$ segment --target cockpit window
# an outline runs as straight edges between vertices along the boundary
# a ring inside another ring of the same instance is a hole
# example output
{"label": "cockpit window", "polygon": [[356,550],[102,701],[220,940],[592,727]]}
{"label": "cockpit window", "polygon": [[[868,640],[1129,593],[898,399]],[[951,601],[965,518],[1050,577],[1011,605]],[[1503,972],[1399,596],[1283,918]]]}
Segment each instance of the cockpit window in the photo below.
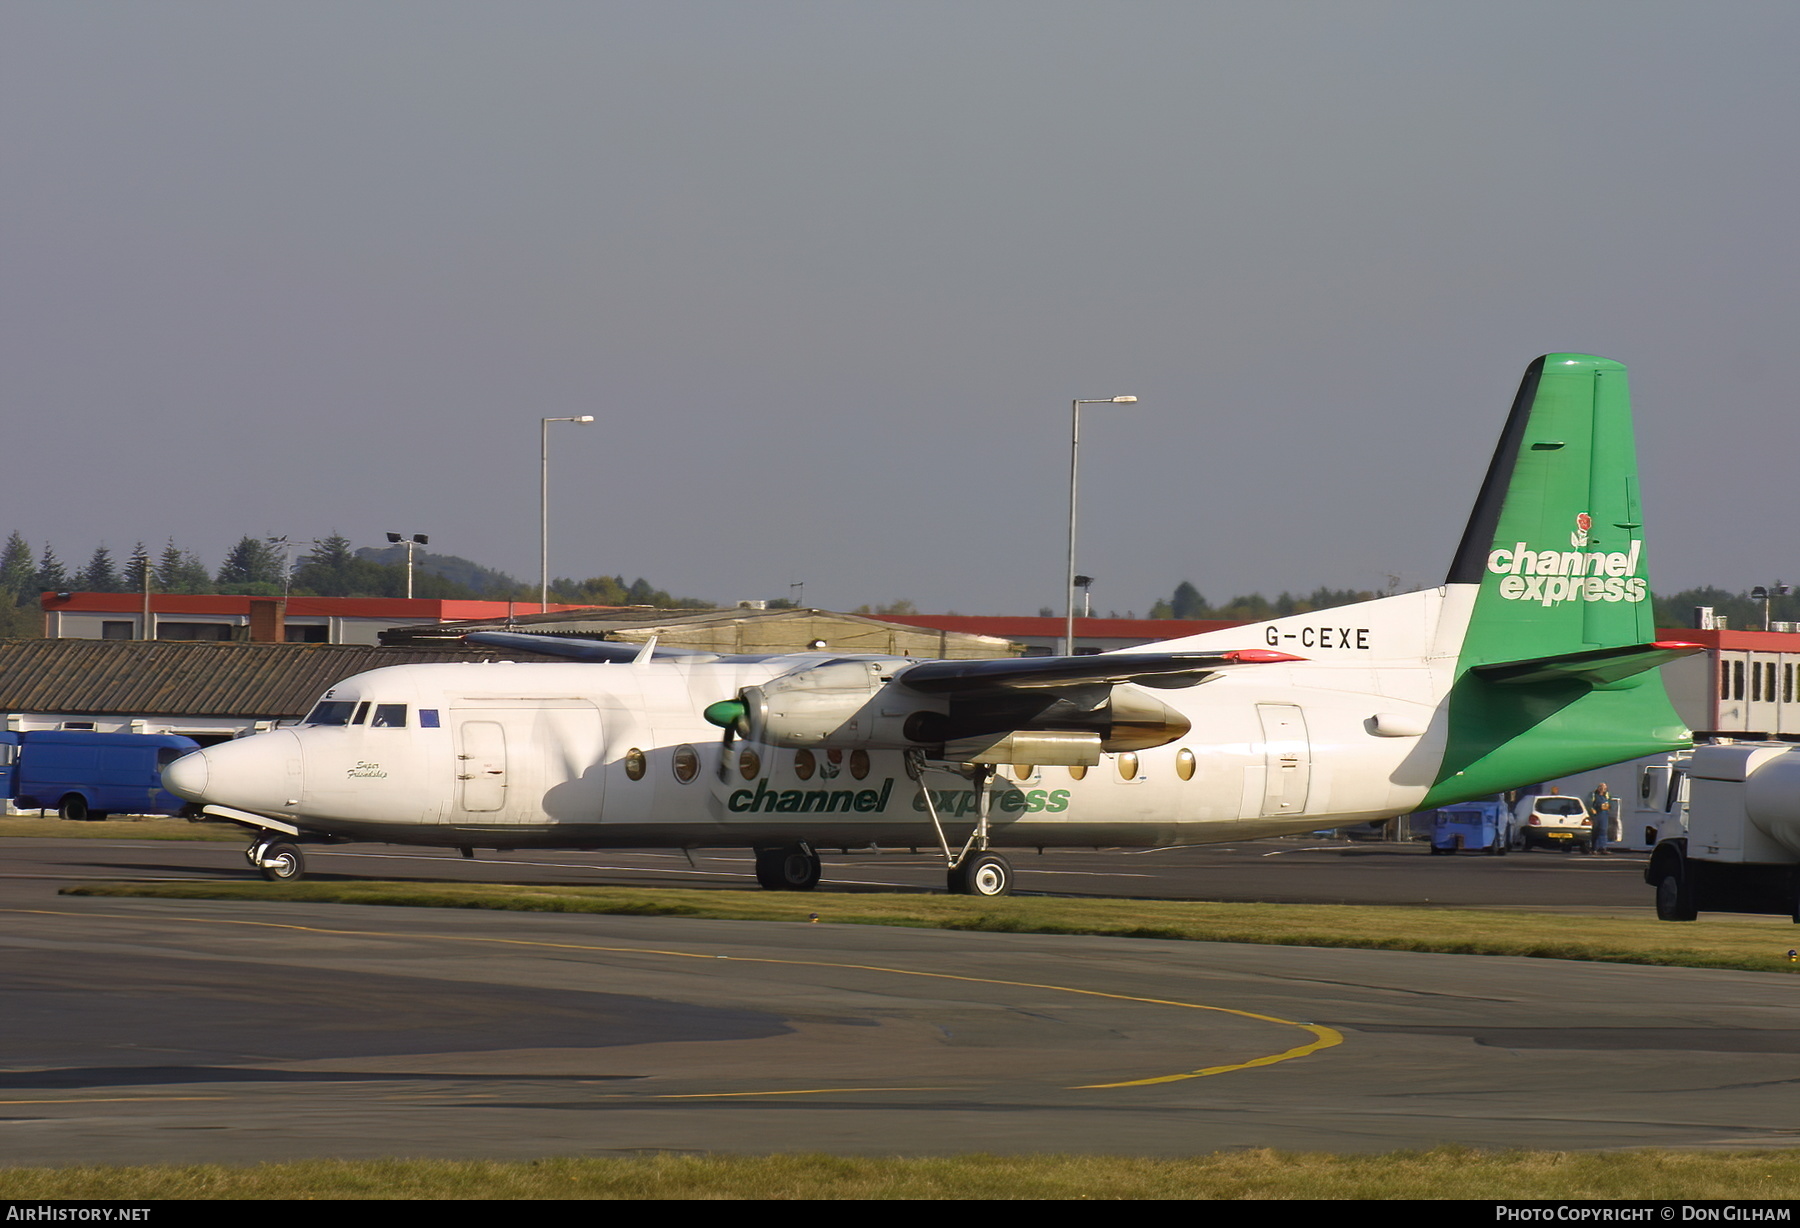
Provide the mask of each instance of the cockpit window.
{"label": "cockpit window", "polygon": [[304,723],[311,725],[343,726],[348,724],[352,713],[356,705],[353,701],[321,701],[309,714]]}
{"label": "cockpit window", "polygon": [[352,725],[359,725],[363,724],[371,704],[367,700],[357,705],[355,713],[351,721]]}
{"label": "cockpit window", "polygon": [[420,709],[418,714],[420,726],[424,728],[439,728],[439,711],[435,709]]}
{"label": "cockpit window", "polygon": [[370,723],[372,727],[405,727],[407,723],[407,704],[377,704],[374,709],[374,715]]}

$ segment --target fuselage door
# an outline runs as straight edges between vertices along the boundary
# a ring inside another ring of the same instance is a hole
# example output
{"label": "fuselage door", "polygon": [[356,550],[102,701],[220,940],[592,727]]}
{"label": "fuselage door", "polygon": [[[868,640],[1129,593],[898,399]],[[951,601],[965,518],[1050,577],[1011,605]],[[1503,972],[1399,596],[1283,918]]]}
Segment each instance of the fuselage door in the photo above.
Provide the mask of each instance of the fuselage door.
{"label": "fuselage door", "polygon": [[457,727],[457,771],[461,809],[471,812],[489,812],[501,810],[505,804],[507,784],[507,749],[504,729],[498,722],[487,720],[462,720]]}
{"label": "fuselage door", "polygon": [[1306,810],[1310,784],[1310,745],[1303,713],[1297,704],[1257,704],[1263,734],[1265,757],[1265,782],[1262,814],[1267,815],[1299,814]]}

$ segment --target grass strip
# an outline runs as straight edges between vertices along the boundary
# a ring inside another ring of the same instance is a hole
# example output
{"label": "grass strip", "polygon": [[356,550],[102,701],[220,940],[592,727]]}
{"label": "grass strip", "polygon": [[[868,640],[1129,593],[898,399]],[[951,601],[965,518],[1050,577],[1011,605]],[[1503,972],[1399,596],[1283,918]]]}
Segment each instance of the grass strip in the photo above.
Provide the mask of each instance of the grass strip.
{"label": "grass strip", "polygon": [[243,829],[231,824],[191,821],[186,819],[157,817],[111,818],[105,820],[76,822],[48,816],[0,816],[0,838],[115,839],[228,842],[243,843],[246,839]]}
{"label": "grass strip", "polygon": [[1360,1156],[1251,1150],[1175,1159],[1059,1155],[872,1158],[819,1155],[562,1158],[515,1162],[438,1160],[308,1161],[240,1167],[213,1165],[142,1167],[15,1168],[0,1171],[0,1199],[86,1199],[1235,1199],[1603,1199],[1607,1200],[1790,1199],[1800,1196],[1800,1152],[1776,1151],[1726,1153],[1646,1151],[1615,1153],[1493,1152],[1442,1146],[1429,1151]]}
{"label": "grass strip", "polygon": [[1040,897],[989,899],[917,894],[831,893],[809,894],[734,890],[357,881],[276,884],[256,882],[93,884],[64,888],[63,894],[80,896],[306,902],[796,922],[823,922],[997,932],[1083,935],[1510,956],[1793,973],[1800,970],[1787,953],[1800,939],[1790,920],[1670,923],[1641,919],[1412,907],[1230,903],[1147,900],[1074,900]]}

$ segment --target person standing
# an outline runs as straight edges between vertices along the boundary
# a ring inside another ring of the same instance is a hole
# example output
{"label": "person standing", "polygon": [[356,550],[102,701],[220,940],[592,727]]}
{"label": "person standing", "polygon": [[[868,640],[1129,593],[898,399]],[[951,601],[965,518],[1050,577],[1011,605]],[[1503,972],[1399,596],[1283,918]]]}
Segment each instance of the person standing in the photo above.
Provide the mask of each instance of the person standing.
{"label": "person standing", "polygon": [[1588,798],[1592,827],[1591,852],[1597,855],[1606,855],[1615,811],[1615,800],[1610,794],[1607,783],[1601,782]]}

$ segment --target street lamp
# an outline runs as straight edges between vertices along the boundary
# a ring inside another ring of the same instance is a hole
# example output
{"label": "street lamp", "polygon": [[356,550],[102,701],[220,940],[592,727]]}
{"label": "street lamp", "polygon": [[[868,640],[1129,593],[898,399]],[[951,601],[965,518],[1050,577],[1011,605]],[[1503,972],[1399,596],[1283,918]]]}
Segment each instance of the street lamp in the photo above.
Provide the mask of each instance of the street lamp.
{"label": "street lamp", "polygon": [[1773,597],[1790,595],[1793,590],[1791,586],[1779,581],[1771,587],[1755,586],[1750,593],[1751,600],[1761,600],[1764,608],[1764,632],[1770,631],[1770,604]]}
{"label": "street lamp", "polygon": [[1073,655],[1075,650],[1075,627],[1074,596],[1076,585],[1075,559],[1076,543],[1079,427],[1081,406],[1085,404],[1129,404],[1137,402],[1138,397],[1126,395],[1109,398],[1077,399],[1072,402],[1071,455],[1069,490],[1068,551],[1065,596],[1065,634],[1062,655]]}
{"label": "street lamp", "polygon": [[1083,596],[1082,611],[1082,617],[1091,617],[1091,586],[1094,581],[1094,577],[1082,575],[1077,575],[1074,579],[1075,583],[1082,591]]}
{"label": "street lamp", "polygon": [[552,422],[592,423],[595,419],[591,415],[571,417],[546,417],[541,420],[540,514],[540,613],[547,613],[548,597],[548,527],[549,523],[548,498],[548,425]]}
{"label": "street lamp", "polygon": [[408,539],[397,533],[389,532],[386,535],[390,543],[403,544],[406,550],[407,564],[407,582],[406,597],[411,600],[414,595],[414,551],[417,546],[427,545],[429,541],[428,535],[416,534]]}

